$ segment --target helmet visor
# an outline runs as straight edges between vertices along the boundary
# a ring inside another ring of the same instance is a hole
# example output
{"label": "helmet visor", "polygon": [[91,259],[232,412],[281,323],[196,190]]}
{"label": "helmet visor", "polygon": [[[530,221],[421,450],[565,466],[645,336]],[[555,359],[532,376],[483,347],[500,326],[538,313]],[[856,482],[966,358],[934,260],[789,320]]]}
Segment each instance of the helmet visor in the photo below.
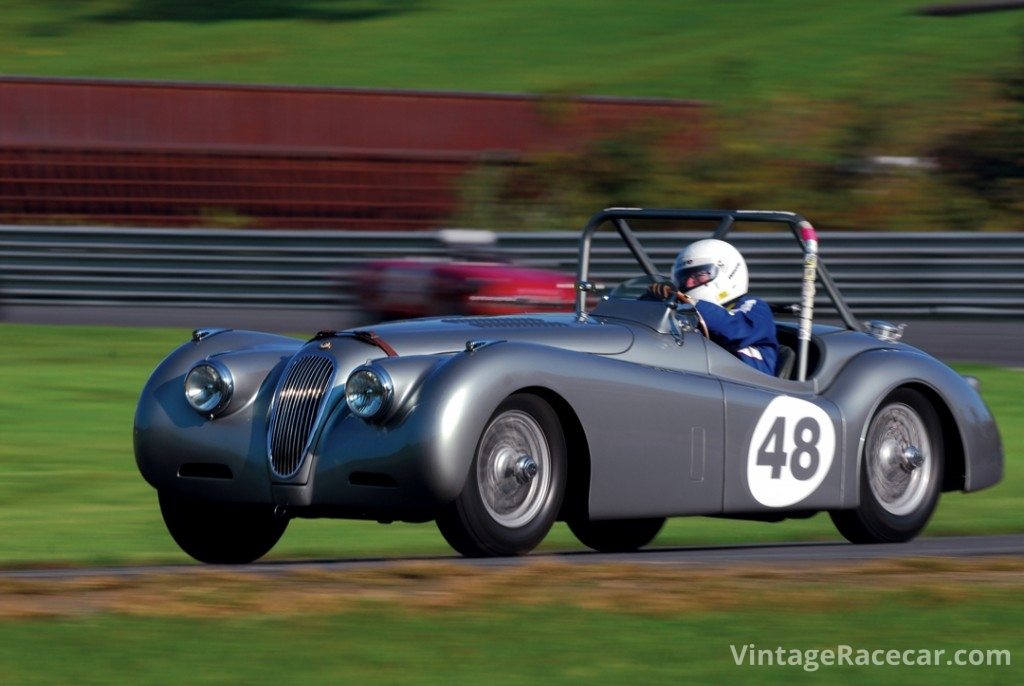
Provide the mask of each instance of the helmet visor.
{"label": "helmet visor", "polygon": [[684,292],[711,282],[718,276],[718,266],[714,264],[703,264],[690,266],[676,270],[673,275],[674,280],[678,285],[680,290]]}

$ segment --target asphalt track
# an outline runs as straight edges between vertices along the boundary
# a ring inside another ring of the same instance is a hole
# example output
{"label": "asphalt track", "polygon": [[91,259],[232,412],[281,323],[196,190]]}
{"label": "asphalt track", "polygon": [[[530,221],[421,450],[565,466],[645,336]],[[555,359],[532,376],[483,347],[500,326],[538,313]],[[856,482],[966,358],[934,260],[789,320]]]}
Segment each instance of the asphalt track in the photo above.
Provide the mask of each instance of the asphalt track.
{"label": "asphalt track", "polygon": [[[309,336],[320,330],[345,328],[370,324],[355,311],[335,309],[274,309],[209,307],[197,308],[164,307],[60,306],[11,306],[3,308],[3,320],[8,322],[58,325],[98,325],[150,327],[180,327],[186,329],[213,327],[248,329]],[[903,340],[946,362],[977,362],[1024,369],[1024,320],[1014,319],[987,320],[983,319],[897,318],[895,322],[908,324]]]}
{"label": "asphalt track", "polygon": [[31,580],[60,580],[97,577],[124,578],[151,575],[189,575],[208,572],[272,575],[311,570],[341,572],[348,570],[386,567],[412,563],[455,564],[478,568],[505,567],[543,562],[586,565],[609,564],[652,565],[684,569],[721,566],[776,565],[780,566],[851,563],[878,560],[919,558],[1024,557],[1024,534],[986,536],[922,538],[903,544],[854,545],[844,542],[802,542],[770,544],[659,548],[655,547],[632,553],[608,554],[583,551],[534,553],[524,557],[472,559],[450,556],[279,561],[262,562],[241,566],[186,564],[75,568],[19,568],[0,571],[0,579]]}

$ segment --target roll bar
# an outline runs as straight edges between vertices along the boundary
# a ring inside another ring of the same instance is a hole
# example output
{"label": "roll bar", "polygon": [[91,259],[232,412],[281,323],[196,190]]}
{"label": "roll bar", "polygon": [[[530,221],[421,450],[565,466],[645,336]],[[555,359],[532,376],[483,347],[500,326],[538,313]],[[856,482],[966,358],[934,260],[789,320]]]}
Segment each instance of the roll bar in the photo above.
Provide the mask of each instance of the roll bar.
{"label": "roll bar", "polygon": [[644,272],[654,280],[660,275],[634,234],[628,222],[632,219],[675,221],[718,221],[713,233],[714,238],[723,239],[728,235],[737,220],[754,222],[786,224],[804,253],[804,267],[802,301],[800,317],[800,350],[798,354],[798,379],[805,380],[813,310],[814,287],[816,279],[825,290],[847,328],[859,331],[864,329],[847,305],[825,266],[818,257],[818,244],[816,232],[808,221],[796,213],[776,211],[657,209],[625,208],[607,208],[593,215],[585,226],[580,240],[575,305],[577,319],[586,320],[585,303],[587,293],[595,290],[595,286],[589,280],[590,253],[593,235],[605,223],[612,223]]}

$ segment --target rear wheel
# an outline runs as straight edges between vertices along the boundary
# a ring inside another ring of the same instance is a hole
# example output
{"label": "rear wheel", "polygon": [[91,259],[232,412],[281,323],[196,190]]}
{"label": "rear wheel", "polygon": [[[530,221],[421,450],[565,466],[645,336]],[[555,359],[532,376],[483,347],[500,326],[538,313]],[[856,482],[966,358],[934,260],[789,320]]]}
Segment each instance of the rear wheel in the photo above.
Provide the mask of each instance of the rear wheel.
{"label": "rear wheel", "polygon": [[579,519],[569,521],[569,528],[581,543],[597,551],[604,552],[631,552],[647,545],[655,538],[665,524],[666,518],[652,518],[648,519],[637,519],[594,521]]}
{"label": "rear wheel", "polygon": [[865,438],[860,475],[860,506],[851,510],[834,511],[830,515],[841,534],[853,543],[903,542],[913,539],[926,525],[937,504],[942,484],[944,454],[938,416],[934,408],[922,394],[910,389],[898,389],[885,399],[872,419]]}
{"label": "rear wheel", "polygon": [[175,542],[189,555],[202,562],[214,564],[243,564],[255,561],[270,551],[284,533],[288,520],[275,515],[271,506],[216,503],[192,500],[161,492],[159,498],[161,511],[167,528]]}
{"label": "rear wheel", "polygon": [[515,394],[501,403],[484,428],[462,493],[439,513],[437,524],[443,536],[456,551],[471,557],[519,555],[529,552],[541,542],[555,521],[564,496],[566,473],[566,450],[563,434],[556,413],[543,399],[529,394]]}

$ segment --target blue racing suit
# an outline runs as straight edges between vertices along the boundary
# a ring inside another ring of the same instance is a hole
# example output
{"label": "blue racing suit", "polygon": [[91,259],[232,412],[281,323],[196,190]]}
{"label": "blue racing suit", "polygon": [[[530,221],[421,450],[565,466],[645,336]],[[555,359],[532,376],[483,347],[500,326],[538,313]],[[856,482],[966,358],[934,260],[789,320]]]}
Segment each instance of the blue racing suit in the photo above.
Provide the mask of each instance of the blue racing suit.
{"label": "blue racing suit", "polygon": [[767,374],[774,375],[778,356],[778,344],[774,320],[769,304],[755,297],[743,295],[727,307],[704,301],[696,301],[696,308],[704,320],[712,341],[737,356],[741,361]]}

